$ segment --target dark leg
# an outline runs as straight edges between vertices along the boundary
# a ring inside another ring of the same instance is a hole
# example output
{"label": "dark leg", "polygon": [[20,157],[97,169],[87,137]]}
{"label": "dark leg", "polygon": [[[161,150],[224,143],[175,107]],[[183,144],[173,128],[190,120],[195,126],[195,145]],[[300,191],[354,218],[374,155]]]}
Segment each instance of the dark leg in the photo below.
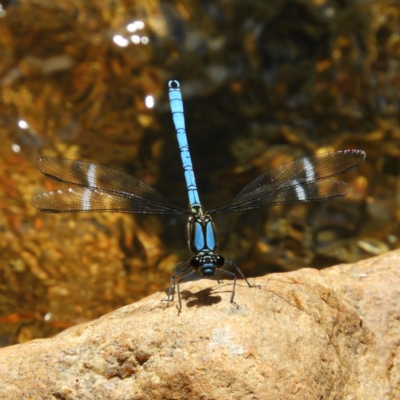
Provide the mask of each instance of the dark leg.
{"label": "dark leg", "polygon": [[231,296],[230,301],[236,308],[239,308],[237,304],[233,301],[235,293],[236,285],[236,278],[237,280],[236,274],[230,271],[222,270],[222,269],[218,271],[221,273],[230,276],[234,279],[233,287]]}
{"label": "dark leg", "polygon": [[174,275],[176,275],[179,270],[180,267],[184,264],[188,262],[188,260],[184,260],[184,261],[179,262],[174,269]]}
{"label": "dark leg", "polygon": [[[226,260],[225,265],[230,265],[236,268],[236,269],[244,280],[245,280],[249,287],[253,287],[260,288],[260,285],[251,285],[246,278],[238,266],[232,261],[227,261]],[[223,270],[219,270],[222,272],[223,272]]]}
{"label": "dark leg", "polygon": [[[175,271],[173,275],[170,280],[170,283],[168,291],[167,299],[162,301],[167,301],[167,304],[165,308],[169,307],[169,302],[174,300],[174,296],[177,276],[178,276],[186,271],[190,268],[190,264],[180,270],[179,271],[179,267],[188,262],[188,260],[180,262],[175,268]],[[179,289],[179,282],[178,284],[178,291]]]}
{"label": "dark leg", "polygon": [[[178,293],[178,297],[179,305],[178,312],[180,312],[182,308],[181,298],[180,289],[180,283],[181,283],[187,280],[193,275],[197,272],[195,271],[191,271],[191,272],[184,276],[180,279],[178,280],[177,285]],[[190,267],[188,267],[184,269],[186,270]]]}

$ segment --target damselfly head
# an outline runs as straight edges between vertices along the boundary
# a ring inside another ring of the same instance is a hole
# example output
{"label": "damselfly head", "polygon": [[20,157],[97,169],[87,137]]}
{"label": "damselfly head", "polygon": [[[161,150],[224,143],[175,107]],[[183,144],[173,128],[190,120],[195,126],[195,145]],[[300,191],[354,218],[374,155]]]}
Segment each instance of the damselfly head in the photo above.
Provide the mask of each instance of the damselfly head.
{"label": "damselfly head", "polygon": [[201,256],[198,255],[193,257],[190,261],[190,265],[192,269],[199,272],[202,276],[209,277],[214,275],[217,269],[222,268],[225,264],[224,257],[214,254],[209,254]]}

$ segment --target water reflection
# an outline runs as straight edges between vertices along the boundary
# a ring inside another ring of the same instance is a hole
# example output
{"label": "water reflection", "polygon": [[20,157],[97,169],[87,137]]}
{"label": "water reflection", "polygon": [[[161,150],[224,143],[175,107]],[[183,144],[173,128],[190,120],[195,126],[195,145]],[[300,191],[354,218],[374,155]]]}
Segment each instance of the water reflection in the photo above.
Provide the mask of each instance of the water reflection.
{"label": "water reflection", "polygon": [[[121,33],[113,36],[113,42],[120,47],[127,47],[131,42],[136,45],[141,44],[147,45],[149,43],[149,39],[146,35],[142,36],[137,33],[133,35],[129,35],[128,32],[131,33],[136,32],[145,28],[145,25],[143,21],[133,21],[135,22],[128,23],[125,28],[121,29]],[[128,40],[127,35],[129,38]]]}

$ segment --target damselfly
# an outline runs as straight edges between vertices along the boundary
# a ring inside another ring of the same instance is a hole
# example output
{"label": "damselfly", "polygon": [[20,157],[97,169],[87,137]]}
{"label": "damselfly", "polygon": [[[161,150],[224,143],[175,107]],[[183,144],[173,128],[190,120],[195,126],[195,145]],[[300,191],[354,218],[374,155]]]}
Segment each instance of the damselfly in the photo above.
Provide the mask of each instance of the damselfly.
{"label": "damselfly", "polygon": [[252,286],[237,265],[232,261],[228,261],[218,254],[216,232],[211,214],[249,210],[283,204],[324,200],[345,196],[349,190],[348,184],[331,178],[350,171],[359,165],[365,158],[365,153],[360,150],[342,150],[319,154],[295,160],[271,169],[251,182],[227,205],[205,212],[200,202],[194,175],[186,134],[182,98],[179,83],[174,80],[169,82],[169,94],[171,109],[181,155],[189,198],[189,210],[171,204],[154,189],[143,182],[123,172],[88,162],[55,158],[39,158],[35,164],[45,176],[60,182],[64,182],[74,186],[33,196],[31,202],[34,207],[43,212],[57,213],[62,212],[116,212],[150,214],[188,214],[187,233],[188,245],[192,254],[190,258],[178,264],[170,281],[167,302],[167,307],[173,299],[176,285],[178,291],[179,311],[182,307],[179,283],[189,280],[195,274],[199,274],[203,277],[213,277],[217,271],[234,280],[230,300],[235,306],[234,299],[236,284],[236,273],[222,268],[232,266],[251,288]]}

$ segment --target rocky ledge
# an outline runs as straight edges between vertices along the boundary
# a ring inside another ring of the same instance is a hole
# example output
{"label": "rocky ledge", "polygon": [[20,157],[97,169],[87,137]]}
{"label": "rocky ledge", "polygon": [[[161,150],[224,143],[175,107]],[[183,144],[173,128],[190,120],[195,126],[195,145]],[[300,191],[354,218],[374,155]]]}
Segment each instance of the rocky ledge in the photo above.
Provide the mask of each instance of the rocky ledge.
{"label": "rocky ledge", "polygon": [[161,292],[110,313],[95,321],[71,328],[54,338],[37,340],[0,350],[0,398],[9,399],[288,399],[400,399],[400,250],[354,264],[336,266],[322,271],[306,269],[284,274],[272,274],[252,280],[260,289],[250,288],[239,280],[235,299],[240,308],[235,308],[229,301],[232,286],[230,282],[219,283],[205,279],[182,284],[183,309],[179,315],[174,304],[165,310],[165,293]]}

